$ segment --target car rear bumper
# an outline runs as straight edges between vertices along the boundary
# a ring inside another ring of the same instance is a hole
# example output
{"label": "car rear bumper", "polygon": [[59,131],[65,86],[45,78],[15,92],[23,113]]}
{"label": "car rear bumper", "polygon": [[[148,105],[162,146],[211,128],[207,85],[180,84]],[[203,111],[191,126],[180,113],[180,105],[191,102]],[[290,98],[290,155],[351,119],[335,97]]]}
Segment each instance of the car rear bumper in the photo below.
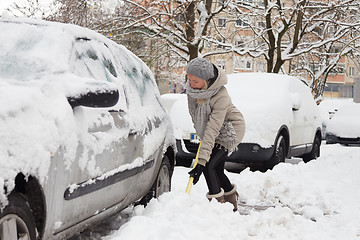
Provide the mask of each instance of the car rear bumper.
{"label": "car rear bumper", "polygon": [[327,133],[326,136],[326,143],[329,144],[333,144],[337,143],[342,144],[360,144],[360,137],[353,138],[345,137],[340,137],[330,133]]}
{"label": "car rear bumper", "polygon": [[[260,145],[252,143],[239,143],[237,150],[233,152],[230,156],[228,156],[226,161],[229,163],[239,163],[248,166],[261,163],[270,159],[272,155],[274,150],[273,146],[268,148],[262,148]],[[178,151],[176,157],[176,161],[178,166],[191,167],[195,158],[198,145],[197,143],[192,143],[188,140],[183,140],[183,143],[178,138],[176,141]]]}

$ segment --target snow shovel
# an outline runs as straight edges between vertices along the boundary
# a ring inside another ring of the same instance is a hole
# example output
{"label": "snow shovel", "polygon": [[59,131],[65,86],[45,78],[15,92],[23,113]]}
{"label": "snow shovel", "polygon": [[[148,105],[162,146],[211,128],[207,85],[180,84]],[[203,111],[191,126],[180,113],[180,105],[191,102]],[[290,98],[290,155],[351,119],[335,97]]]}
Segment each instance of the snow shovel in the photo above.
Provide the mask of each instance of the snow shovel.
{"label": "snow shovel", "polygon": [[[186,193],[189,194],[190,194],[191,188],[192,187],[194,178],[193,177],[189,177],[188,186],[187,184]],[[198,161],[198,156],[202,141],[201,140],[197,151],[197,152],[195,160],[193,167],[194,169],[196,165],[197,165]]]}

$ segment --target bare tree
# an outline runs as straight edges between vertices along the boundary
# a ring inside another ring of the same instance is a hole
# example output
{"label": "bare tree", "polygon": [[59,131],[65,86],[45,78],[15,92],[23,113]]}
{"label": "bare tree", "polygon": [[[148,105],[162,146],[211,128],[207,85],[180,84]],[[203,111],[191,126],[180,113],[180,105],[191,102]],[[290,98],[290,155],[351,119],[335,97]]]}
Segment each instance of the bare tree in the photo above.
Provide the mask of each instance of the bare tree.
{"label": "bare tree", "polygon": [[281,72],[294,75],[302,75],[306,73],[311,79],[311,85],[315,98],[322,95],[329,73],[341,71],[340,63],[346,55],[358,61],[359,57],[359,48],[356,43],[359,36],[360,22],[360,0],[215,0],[162,0],[158,1],[142,0],[121,0],[113,12],[104,12],[102,6],[103,0],[92,1],[88,0],[55,0],[59,10],[46,19],[81,25],[95,30],[128,47],[139,56],[157,73],[166,71],[171,72],[175,65],[181,61],[186,62],[198,56],[204,57],[225,54],[264,59],[266,63],[266,71],[276,73]]}
{"label": "bare tree", "polygon": [[[188,61],[200,55],[205,57],[213,55],[231,53],[250,56],[254,58],[263,57],[266,61],[266,71],[277,73],[281,71],[290,74],[298,74],[302,65],[304,70],[311,72],[312,80],[311,84],[315,97],[319,97],[323,92],[327,77],[330,72],[336,71],[338,62],[345,56],[359,50],[354,46],[353,38],[359,36],[360,23],[359,18],[360,4],[358,0],[338,0],[334,1],[314,0],[220,0],[216,2],[211,0],[175,1],[166,0],[153,2],[149,1],[137,1],[125,0],[124,2],[137,8],[136,13],[127,17],[128,22],[123,28],[130,32],[143,29],[142,33],[150,38],[159,38],[168,45],[172,52],[182,59]],[[238,28],[220,28],[221,18],[225,19],[223,24],[235,22]],[[312,58],[319,62],[315,73],[307,64]],[[243,44],[238,44],[234,42],[235,37],[244,39]],[[203,48],[207,44],[218,47],[215,48]],[[334,51],[340,47],[339,51]]]}
{"label": "bare tree", "polygon": [[15,16],[19,16],[33,18],[42,18],[50,14],[51,14],[52,10],[54,10],[51,5],[52,5],[50,1],[46,4],[44,4],[44,2],[37,0],[27,0],[22,2],[21,3],[21,4],[15,1],[13,1],[11,5],[6,9],[11,15]]}
{"label": "bare tree", "polygon": [[75,24],[80,26],[87,27],[91,28],[95,22],[96,23],[99,16],[101,16],[102,11],[101,6],[101,0],[96,1],[84,0],[54,0],[54,4],[56,5],[57,11],[53,14],[45,18],[46,20],[67,23]]}

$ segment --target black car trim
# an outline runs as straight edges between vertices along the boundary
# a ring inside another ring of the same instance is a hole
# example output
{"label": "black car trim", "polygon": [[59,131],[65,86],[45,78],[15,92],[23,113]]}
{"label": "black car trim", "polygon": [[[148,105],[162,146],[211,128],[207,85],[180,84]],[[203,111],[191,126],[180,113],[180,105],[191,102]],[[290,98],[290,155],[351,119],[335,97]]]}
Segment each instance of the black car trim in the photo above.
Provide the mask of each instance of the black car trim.
{"label": "black car trim", "polygon": [[65,190],[64,195],[64,199],[67,200],[71,200],[96,191],[106,187],[124,180],[129,178],[152,167],[154,164],[155,160],[153,158],[153,160],[146,162],[143,166],[135,167],[135,168],[122,171],[103,179],[99,177],[99,178],[92,179],[92,183],[86,184],[85,182],[77,184],[77,189],[76,187],[74,190],[70,190],[74,187],[69,187]]}
{"label": "black car trim", "polygon": [[303,144],[299,145],[291,146],[290,147],[289,153],[287,157],[301,156],[302,155],[311,151],[312,147],[312,143],[310,144]]}
{"label": "black car trim", "polygon": [[337,144],[335,143],[344,144],[360,144],[360,137],[351,138],[347,137],[341,137],[336,135],[332,133],[326,133],[326,144]]}
{"label": "black car trim", "polygon": [[[254,163],[258,163],[266,161],[270,159],[274,151],[274,146],[270,146],[269,148],[264,148],[255,143],[240,143],[238,146],[236,151],[226,158],[226,162],[240,163],[244,164],[248,164],[250,165]],[[180,139],[176,139],[176,142],[178,151],[176,155],[176,165],[181,166],[190,167],[194,158],[196,154],[191,152],[184,151],[183,146]],[[259,150],[257,152],[253,152],[252,149],[254,145],[259,146]]]}

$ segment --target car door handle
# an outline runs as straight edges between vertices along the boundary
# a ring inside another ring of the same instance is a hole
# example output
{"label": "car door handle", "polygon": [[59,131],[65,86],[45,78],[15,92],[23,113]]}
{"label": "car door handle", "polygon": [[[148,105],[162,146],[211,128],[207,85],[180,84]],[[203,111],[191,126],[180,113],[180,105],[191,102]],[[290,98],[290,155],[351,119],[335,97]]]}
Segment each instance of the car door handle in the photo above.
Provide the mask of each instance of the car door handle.
{"label": "car door handle", "polygon": [[124,113],[124,110],[120,109],[118,110],[112,109],[107,112],[112,113]]}

